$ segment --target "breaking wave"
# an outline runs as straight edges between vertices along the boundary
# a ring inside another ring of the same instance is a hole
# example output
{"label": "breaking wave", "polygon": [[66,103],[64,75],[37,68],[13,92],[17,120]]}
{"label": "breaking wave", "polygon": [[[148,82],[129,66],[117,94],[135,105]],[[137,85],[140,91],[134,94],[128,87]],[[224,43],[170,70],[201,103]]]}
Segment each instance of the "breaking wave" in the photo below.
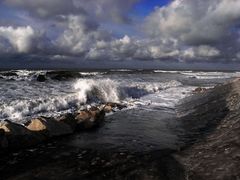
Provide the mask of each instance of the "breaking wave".
{"label": "breaking wave", "polygon": [[[68,87],[63,84],[60,87],[58,83],[54,84],[49,83],[45,87],[37,83],[33,85],[31,81],[29,84],[35,88],[30,88],[24,85],[20,87],[21,91],[20,94],[23,93],[25,97],[20,96],[15,98],[16,99],[4,98],[0,99],[0,109],[1,111],[0,116],[0,120],[7,119],[15,121],[22,121],[28,117],[43,115],[53,115],[58,114],[62,112],[71,111],[75,109],[86,105],[99,103],[110,102],[123,102],[127,103],[134,99],[141,99],[141,98],[151,94],[160,93],[166,89],[181,86],[183,85],[177,81],[171,81],[163,83],[137,82],[128,83],[124,82],[120,82],[109,79],[92,79],[81,79],[77,80],[74,84]],[[14,97],[14,91],[9,91],[9,94],[5,94],[5,96],[10,96]],[[69,90],[63,90],[64,87]]]}
{"label": "breaking wave", "polygon": [[156,93],[163,90],[173,87],[177,87],[182,85],[183,84],[179,82],[174,80],[169,82],[161,83],[146,83],[141,82],[129,84],[127,87],[126,84],[122,84],[118,82],[108,79],[100,79],[96,80],[92,79],[80,79],[74,84],[74,88],[78,91],[78,97],[79,101],[83,103],[87,103],[89,101],[113,102],[120,102],[120,101],[125,99],[126,98],[132,98],[136,99],[146,95]]}
{"label": "breaking wave", "polygon": [[118,84],[115,82],[109,79],[98,80],[88,79],[80,79],[82,80],[78,80],[74,85],[75,90],[77,90],[78,98],[81,103],[86,103],[89,101],[93,100],[97,100],[105,102],[119,102],[120,98],[118,90]]}

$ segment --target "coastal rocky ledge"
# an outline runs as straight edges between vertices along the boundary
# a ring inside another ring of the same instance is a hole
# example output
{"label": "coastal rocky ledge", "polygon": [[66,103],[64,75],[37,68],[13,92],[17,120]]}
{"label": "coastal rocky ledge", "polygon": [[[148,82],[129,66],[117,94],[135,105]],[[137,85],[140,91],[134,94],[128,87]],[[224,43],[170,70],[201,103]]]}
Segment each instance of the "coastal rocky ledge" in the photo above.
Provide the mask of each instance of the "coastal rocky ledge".
{"label": "coastal rocky ledge", "polygon": [[183,123],[183,128],[189,133],[186,135],[196,140],[185,147],[179,152],[172,155],[184,170],[186,180],[201,180],[205,179],[210,180],[236,180],[240,179],[240,77],[232,82],[217,86],[213,89],[189,98],[185,99],[180,108],[178,108],[179,114],[179,118]]}
{"label": "coastal rocky ledge", "polygon": [[38,144],[56,137],[73,134],[74,132],[83,130],[87,130],[95,128],[101,125],[104,121],[105,113],[109,113],[115,111],[113,110],[117,109],[121,110],[127,106],[115,103],[107,103],[97,107],[91,107],[87,109],[75,111],[74,113],[70,113],[64,114],[58,117],[40,117],[32,119],[24,124],[20,124],[12,122],[8,120],[2,121],[0,123],[0,149],[17,149],[31,147]]}

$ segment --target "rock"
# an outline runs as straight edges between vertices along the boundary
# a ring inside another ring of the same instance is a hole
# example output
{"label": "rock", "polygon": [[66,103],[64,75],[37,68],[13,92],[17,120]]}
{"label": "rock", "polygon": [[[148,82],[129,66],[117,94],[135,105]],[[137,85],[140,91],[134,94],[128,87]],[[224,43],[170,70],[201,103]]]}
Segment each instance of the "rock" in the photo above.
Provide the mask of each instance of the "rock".
{"label": "rock", "polygon": [[114,111],[114,107],[115,108],[119,110],[122,110],[124,108],[128,108],[126,107],[128,106],[117,103],[113,103],[109,102],[107,103],[103,106],[103,110],[107,113],[109,113]]}
{"label": "rock", "polygon": [[51,72],[47,72],[46,75],[46,76],[51,78],[51,79],[60,81],[63,80],[67,80],[76,78],[80,78],[82,77],[80,73],[79,72],[67,71],[49,71]]}
{"label": "rock", "polygon": [[6,134],[19,135],[24,135],[29,133],[29,131],[22,125],[14,123],[8,120],[6,120],[0,123],[0,129],[3,129],[4,130]]}
{"label": "rock", "polygon": [[109,113],[113,111],[113,107],[108,105],[104,106],[103,110],[107,113]]}
{"label": "rock", "polygon": [[194,91],[193,89],[193,93],[202,93],[207,91],[207,89],[205,88],[200,87],[196,88]]}
{"label": "rock", "polygon": [[72,128],[73,131],[75,131],[77,125],[77,121],[75,119],[74,115],[70,113],[62,115],[60,117],[56,118],[56,121],[64,123],[68,125]]}
{"label": "rock", "polygon": [[18,76],[17,73],[13,72],[4,72],[2,73],[1,74],[1,75],[6,76]]}
{"label": "rock", "polygon": [[45,82],[47,80],[45,76],[43,75],[38,75],[37,77],[37,81],[41,82]]}
{"label": "rock", "polygon": [[186,179],[192,180],[205,179],[213,180],[214,179],[222,180],[231,179],[238,179],[240,176],[240,160],[235,158],[239,156],[240,138],[240,81],[238,80],[237,80],[213,88],[202,95],[197,94],[185,100],[185,102],[181,104],[182,108],[185,109],[185,115],[180,118],[183,128],[187,135],[186,137],[194,137],[194,143],[191,143],[190,146],[182,148],[182,151],[178,152],[174,156],[185,170],[186,174]]}
{"label": "rock", "polygon": [[27,147],[38,144],[38,143],[43,141],[45,139],[42,137],[38,136],[30,131],[25,127],[22,125],[11,122],[7,120],[4,120],[6,121],[0,123],[0,129],[4,130],[5,136],[6,137],[2,140],[5,146],[7,142],[8,147],[11,148],[15,149],[16,148],[20,148]]}
{"label": "rock", "polygon": [[77,123],[77,127],[81,129],[90,129],[99,125],[104,121],[105,113],[105,111],[103,110],[99,110],[98,108],[94,107],[90,108],[92,109],[87,110],[83,110],[77,113],[75,119]]}
{"label": "rock", "polygon": [[5,148],[9,147],[8,146],[8,142],[7,139],[5,135],[5,131],[2,129],[0,129],[0,149]]}
{"label": "rock", "polygon": [[26,124],[27,129],[34,132],[38,132],[47,136],[48,137],[52,137],[64,135],[71,134],[73,133],[73,129],[68,125],[60,121],[57,121],[53,119],[49,118],[39,117],[41,118],[33,119]]}

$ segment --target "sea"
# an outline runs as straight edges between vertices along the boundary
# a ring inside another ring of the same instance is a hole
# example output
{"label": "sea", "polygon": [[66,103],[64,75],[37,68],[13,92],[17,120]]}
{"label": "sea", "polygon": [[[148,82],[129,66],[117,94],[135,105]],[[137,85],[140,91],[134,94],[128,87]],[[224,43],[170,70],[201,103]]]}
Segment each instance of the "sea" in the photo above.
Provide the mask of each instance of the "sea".
{"label": "sea", "polygon": [[[78,109],[83,109],[108,102],[114,102],[126,105],[128,107],[120,111],[118,109],[106,115],[104,125],[95,131],[91,132],[83,132],[69,140],[69,144],[80,147],[116,149],[124,149],[136,151],[145,151],[163,149],[178,149],[182,142],[180,138],[182,133],[181,124],[178,120],[175,106],[180,105],[184,98],[188,97],[194,94],[194,90],[199,87],[209,89],[240,76],[240,72],[224,72],[180,71],[146,70],[112,69],[114,70],[108,70],[74,71],[74,78],[58,79],[49,75],[51,71],[32,71],[26,70],[0,71],[0,121],[7,120],[22,124],[32,118],[41,116],[54,117],[59,116],[64,113],[73,112]],[[39,82],[39,76],[45,77],[43,81]]]}

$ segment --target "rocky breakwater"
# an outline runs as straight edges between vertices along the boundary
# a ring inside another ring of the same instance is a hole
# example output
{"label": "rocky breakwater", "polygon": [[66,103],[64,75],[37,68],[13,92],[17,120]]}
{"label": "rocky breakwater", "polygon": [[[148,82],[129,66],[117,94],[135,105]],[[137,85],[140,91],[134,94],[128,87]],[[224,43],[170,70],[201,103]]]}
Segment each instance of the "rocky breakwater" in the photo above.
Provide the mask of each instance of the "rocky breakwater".
{"label": "rocky breakwater", "polygon": [[182,105],[178,108],[179,118],[183,123],[183,128],[186,133],[184,138],[191,140],[190,143],[179,152],[174,155],[175,159],[181,164],[185,172],[185,179],[192,180],[200,180],[204,179],[213,180],[235,180],[240,179],[240,79],[237,79],[232,82],[216,87],[213,89],[196,95],[185,100]]}
{"label": "rocky breakwater", "polygon": [[64,114],[58,117],[40,117],[32,119],[24,124],[20,124],[12,122],[8,120],[0,121],[0,149],[16,149],[30,147],[51,139],[61,136],[72,134],[77,131],[94,129],[100,125],[104,122],[105,113],[111,112],[116,108],[120,109],[126,106],[114,103],[108,103],[97,107],[91,107],[87,109],[82,110],[78,110],[73,113]]}

